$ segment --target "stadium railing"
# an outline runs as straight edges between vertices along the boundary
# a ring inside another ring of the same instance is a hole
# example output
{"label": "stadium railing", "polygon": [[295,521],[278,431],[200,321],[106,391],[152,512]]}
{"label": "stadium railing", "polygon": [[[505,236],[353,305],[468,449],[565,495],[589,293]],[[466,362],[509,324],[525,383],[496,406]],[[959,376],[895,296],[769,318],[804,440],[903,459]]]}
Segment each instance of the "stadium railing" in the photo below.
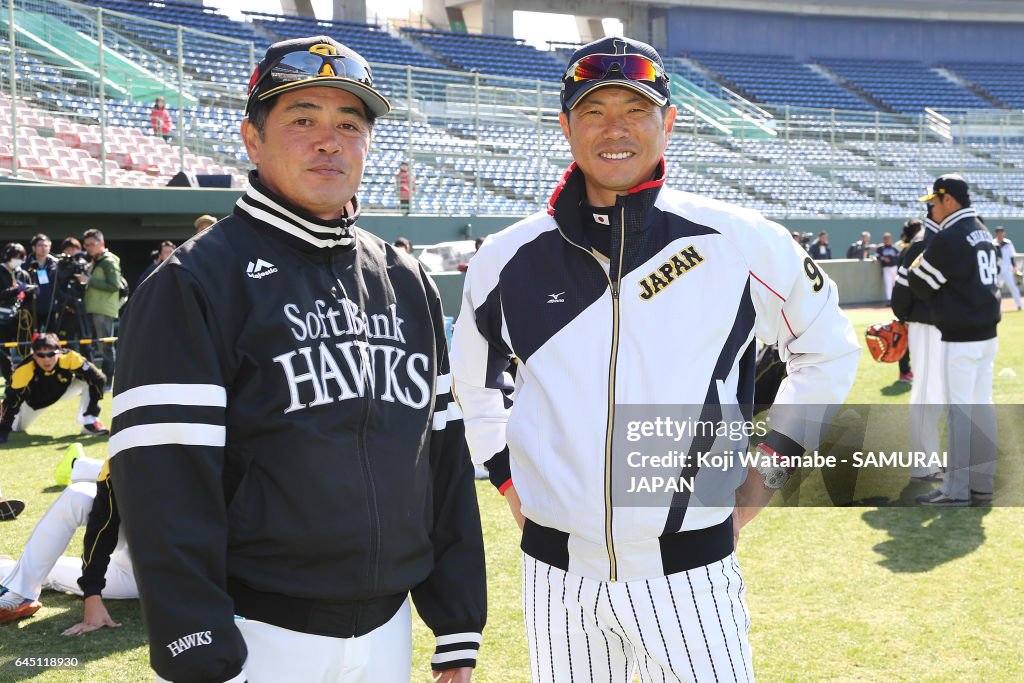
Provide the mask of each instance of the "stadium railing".
{"label": "stadium railing", "polygon": [[[0,11],[0,175],[51,182],[159,186],[180,170],[229,175],[240,188],[249,165],[238,136],[248,76],[265,45],[65,0],[3,0]],[[757,105],[757,127],[735,126],[726,134],[682,102],[668,153],[670,179],[678,186],[750,206],[775,217],[900,217],[920,214],[919,196],[937,174],[960,171],[972,182],[980,209],[985,217],[1024,217],[1024,112],[935,110],[922,116],[805,107]],[[394,174],[401,159],[411,161],[418,180],[413,212],[431,214],[521,214],[542,208],[571,158],[558,123],[559,83],[374,62],[375,78],[394,104],[393,114],[379,122],[364,181],[364,205],[368,211],[397,211]],[[151,134],[148,113],[156,94],[166,97],[175,125],[169,141]],[[713,107],[730,106],[717,98]]]}

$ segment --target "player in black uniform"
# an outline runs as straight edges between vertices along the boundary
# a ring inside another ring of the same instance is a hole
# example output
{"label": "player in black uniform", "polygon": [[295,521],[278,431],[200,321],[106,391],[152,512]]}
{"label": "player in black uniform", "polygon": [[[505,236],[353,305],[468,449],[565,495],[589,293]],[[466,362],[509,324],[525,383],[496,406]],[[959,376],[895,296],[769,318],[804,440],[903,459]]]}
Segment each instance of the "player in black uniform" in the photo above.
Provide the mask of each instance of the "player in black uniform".
{"label": "player in black uniform", "polygon": [[938,489],[917,498],[917,502],[931,506],[964,506],[991,500],[994,486],[997,423],[992,401],[994,363],[998,349],[997,326],[1001,318],[999,289],[997,285],[998,259],[991,235],[972,205],[967,182],[960,175],[948,174],[935,179],[931,193],[921,199],[932,204],[932,216],[939,224],[939,231],[909,269],[906,279],[915,297],[930,301],[933,320],[941,335],[941,367],[944,373],[945,402],[949,407],[949,462],[943,482]]}
{"label": "player in black uniform", "polygon": [[53,332],[36,337],[31,346],[32,355],[24,360],[14,371],[3,402],[3,413],[0,419],[0,443],[6,442],[11,431],[25,431],[41,411],[62,399],[82,396],[78,418],[83,434],[103,435],[109,433],[98,418],[105,380],[102,372],[73,350],[62,350],[58,337]]}

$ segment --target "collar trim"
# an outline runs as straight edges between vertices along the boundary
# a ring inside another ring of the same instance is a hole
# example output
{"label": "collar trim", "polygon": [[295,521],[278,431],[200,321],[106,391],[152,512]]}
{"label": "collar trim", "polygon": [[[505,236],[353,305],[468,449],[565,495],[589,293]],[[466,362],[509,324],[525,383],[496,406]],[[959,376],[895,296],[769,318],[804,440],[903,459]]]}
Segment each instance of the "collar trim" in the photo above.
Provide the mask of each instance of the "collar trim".
{"label": "collar trim", "polygon": [[[650,189],[661,187],[664,183],[666,179],[666,161],[663,155],[656,168],[655,178],[640,184],[630,189],[627,194],[635,194]],[[547,213],[553,216],[555,212],[555,205],[561,193],[564,189],[570,177],[578,168],[578,164],[573,160],[554,190],[548,202]]]}
{"label": "collar trim", "polygon": [[975,207],[971,206],[960,209],[946,217],[939,226],[939,230],[943,230],[952,224],[964,218],[971,217],[978,218],[978,213]]}
{"label": "collar trim", "polygon": [[356,197],[352,198],[352,214],[346,213],[338,219],[329,222],[309,218],[301,215],[261,185],[254,172],[250,177],[250,185],[245,194],[236,201],[236,209],[271,227],[276,228],[313,246],[320,248],[347,247],[354,243],[356,234],[353,226],[359,215],[359,203]]}

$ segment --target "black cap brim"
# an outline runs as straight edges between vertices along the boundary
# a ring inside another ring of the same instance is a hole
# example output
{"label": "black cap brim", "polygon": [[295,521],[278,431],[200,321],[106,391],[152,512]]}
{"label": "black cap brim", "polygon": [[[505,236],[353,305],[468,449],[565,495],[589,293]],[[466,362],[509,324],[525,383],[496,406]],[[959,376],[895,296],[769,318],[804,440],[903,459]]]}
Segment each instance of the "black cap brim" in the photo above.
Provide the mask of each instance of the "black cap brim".
{"label": "black cap brim", "polygon": [[638,81],[625,79],[611,79],[609,80],[594,80],[579,88],[565,104],[565,110],[570,111],[589,93],[601,87],[612,86],[624,87],[636,91],[660,107],[668,104],[669,99],[650,87]]}
{"label": "black cap brim", "polygon": [[379,92],[375,89],[353,80],[335,77],[323,76],[284,84],[283,84],[260,94],[256,98],[261,101],[294,90],[312,87],[331,87],[351,93],[357,97],[363,102],[375,118],[388,114],[391,110],[390,102]]}

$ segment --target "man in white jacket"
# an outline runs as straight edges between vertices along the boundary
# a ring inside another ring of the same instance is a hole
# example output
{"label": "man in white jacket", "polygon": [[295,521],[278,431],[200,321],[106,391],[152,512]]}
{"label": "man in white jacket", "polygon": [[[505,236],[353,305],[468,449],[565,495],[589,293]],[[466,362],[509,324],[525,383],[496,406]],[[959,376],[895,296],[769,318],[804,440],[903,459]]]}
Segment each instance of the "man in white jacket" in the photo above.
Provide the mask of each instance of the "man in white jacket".
{"label": "man in white jacket", "polygon": [[[735,536],[788,478],[787,459],[817,446],[819,435],[778,404],[841,405],[854,379],[860,346],[838,305],[837,288],[783,228],[753,211],[665,187],[665,151],[676,116],[662,60],[651,46],[627,38],[605,38],[578,49],[563,79],[561,124],[575,161],[552,196],[548,208],[487,239],[470,264],[453,343],[452,372],[474,462],[485,464],[523,531],[523,604],[534,681],[567,681],[580,671],[600,671],[602,680],[629,682],[637,665],[644,680],[749,680],[753,678],[743,582],[734,550]],[[676,424],[727,424],[730,414],[751,418],[756,339],[778,345],[790,377],[782,383],[756,468],[733,466],[720,473],[693,463],[696,454],[743,448],[746,442],[695,434],[669,481],[683,486],[640,495],[628,473],[635,459],[631,440],[646,429],[636,415],[699,417]]]}

